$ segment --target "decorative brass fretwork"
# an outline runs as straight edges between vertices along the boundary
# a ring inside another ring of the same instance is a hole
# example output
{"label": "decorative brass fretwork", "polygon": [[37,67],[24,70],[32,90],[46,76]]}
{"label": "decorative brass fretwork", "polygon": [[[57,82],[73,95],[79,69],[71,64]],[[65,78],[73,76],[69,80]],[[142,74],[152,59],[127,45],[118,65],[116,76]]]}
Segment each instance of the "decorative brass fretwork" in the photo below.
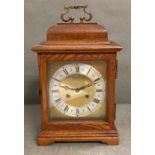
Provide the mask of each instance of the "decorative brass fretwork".
{"label": "decorative brass fretwork", "polygon": [[64,11],[66,12],[62,13],[61,12],[61,17],[62,21],[66,22],[70,22],[73,23],[74,21],[74,17],[73,16],[69,16],[68,18],[63,17],[67,14],[68,14],[70,9],[75,9],[75,10],[79,9],[83,9],[83,12],[89,17],[81,16],[80,18],[80,22],[83,23],[85,21],[90,21],[92,18],[92,14],[89,12],[88,12],[86,8],[89,6],[87,5],[83,6],[77,5],[73,6],[64,6]]}

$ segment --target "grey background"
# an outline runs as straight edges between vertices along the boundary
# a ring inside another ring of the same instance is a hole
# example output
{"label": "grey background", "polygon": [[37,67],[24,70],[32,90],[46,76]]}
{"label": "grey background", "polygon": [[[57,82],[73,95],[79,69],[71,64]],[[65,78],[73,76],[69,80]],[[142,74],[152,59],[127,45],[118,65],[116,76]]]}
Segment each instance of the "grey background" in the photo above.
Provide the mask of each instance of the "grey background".
{"label": "grey background", "polygon": [[39,85],[38,76],[37,55],[31,51],[31,47],[35,44],[41,43],[46,40],[46,36],[47,30],[51,25],[55,25],[56,23],[61,21],[59,16],[63,10],[64,5],[81,4],[79,5],[88,4],[89,6],[89,10],[93,15],[93,21],[94,21],[104,26],[108,31],[109,36],[109,40],[115,41],[123,46],[123,51],[118,54],[118,62],[119,60],[118,69],[118,78],[116,81],[116,99],[117,103],[130,103],[131,99],[130,82],[131,82],[130,75],[131,71],[130,60],[131,56],[130,51],[130,37],[131,39],[130,30],[130,0],[25,0],[25,50],[24,48],[25,54],[24,68],[25,72],[24,77],[24,82],[25,86],[24,88],[25,104],[39,104],[39,96],[37,95],[38,83]]}

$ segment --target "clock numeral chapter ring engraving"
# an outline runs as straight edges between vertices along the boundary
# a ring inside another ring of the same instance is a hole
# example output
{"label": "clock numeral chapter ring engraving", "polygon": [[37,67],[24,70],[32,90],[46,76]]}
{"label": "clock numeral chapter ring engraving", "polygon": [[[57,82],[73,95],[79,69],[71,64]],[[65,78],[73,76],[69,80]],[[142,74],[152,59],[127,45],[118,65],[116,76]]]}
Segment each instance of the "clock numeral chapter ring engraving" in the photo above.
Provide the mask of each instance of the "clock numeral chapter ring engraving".
{"label": "clock numeral chapter ring engraving", "polygon": [[79,65],[77,64],[75,67],[76,72],[79,73],[79,69],[80,69]]}
{"label": "clock numeral chapter ring engraving", "polygon": [[[68,64],[63,66],[56,71],[53,75],[52,77],[53,81],[50,84],[52,88],[53,89],[50,88],[51,91],[50,96],[53,105],[61,112],[66,115],[74,117],[82,117],[87,116],[100,107],[98,106],[102,104],[98,104],[104,99],[100,98],[103,96],[100,94],[96,94],[99,98],[95,97],[95,93],[100,93],[104,91],[103,85],[101,83],[100,86],[96,85],[100,82],[104,82],[101,75],[94,67],[87,64],[79,63],[71,63],[73,64]],[[78,101],[79,95],[83,98],[84,105],[83,105],[79,107],[79,105],[74,105],[74,101],[72,100]],[[92,95],[87,92],[91,91],[91,93],[94,88],[94,91]],[[74,81],[70,85],[70,79]]]}
{"label": "clock numeral chapter ring engraving", "polygon": [[66,68],[63,69],[63,70],[66,75],[70,75],[69,74]]}
{"label": "clock numeral chapter ring engraving", "polygon": [[65,112],[66,110],[66,113],[69,109],[68,105],[66,105],[64,109]]}
{"label": "clock numeral chapter ring engraving", "polygon": [[93,102],[95,102],[97,104],[101,101],[96,98],[94,98]]}

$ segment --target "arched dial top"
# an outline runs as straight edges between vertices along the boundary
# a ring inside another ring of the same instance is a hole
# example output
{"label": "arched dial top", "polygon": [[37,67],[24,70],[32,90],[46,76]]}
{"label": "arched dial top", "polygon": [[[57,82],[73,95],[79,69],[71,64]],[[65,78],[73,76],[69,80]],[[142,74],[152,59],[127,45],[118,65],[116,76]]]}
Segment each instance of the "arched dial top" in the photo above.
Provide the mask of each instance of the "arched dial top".
{"label": "arched dial top", "polygon": [[99,108],[101,104],[102,104],[105,97],[105,82],[100,73],[92,66],[87,64],[81,63],[72,63],[61,67],[55,72],[49,82],[49,91],[50,107],[54,106],[57,110],[66,115],[74,117],[82,117],[87,116]]}

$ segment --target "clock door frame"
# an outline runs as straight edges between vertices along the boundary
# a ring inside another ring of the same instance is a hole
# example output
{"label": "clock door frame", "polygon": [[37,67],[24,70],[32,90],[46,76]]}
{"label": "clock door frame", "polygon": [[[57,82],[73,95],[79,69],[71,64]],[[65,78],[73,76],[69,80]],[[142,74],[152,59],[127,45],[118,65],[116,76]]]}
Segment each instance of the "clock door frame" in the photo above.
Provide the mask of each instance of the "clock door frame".
{"label": "clock door frame", "polygon": [[[110,53],[96,53],[92,51],[92,52],[87,53],[81,52],[81,54],[78,50],[78,53],[74,52],[70,53],[38,53],[39,76],[40,80],[40,86],[41,108],[41,129],[40,133],[38,137],[38,144],[41,145],[47,145],[56,141],[100,141],[104,143],[111,144],[118,144],[118,133],[115,126],[114,122],[115,118],[115,110],[116,112],[115,105],[115,84],[117,65],[116,52]],[[48,112],[48,91],[47,70],[47,61],[106,61],[107,63],[107,104],[106,108],[107,117],[107,121],[95,120],[80,120],[76,121],[72,120],[58,121],[55,120],[49,121]]]}

